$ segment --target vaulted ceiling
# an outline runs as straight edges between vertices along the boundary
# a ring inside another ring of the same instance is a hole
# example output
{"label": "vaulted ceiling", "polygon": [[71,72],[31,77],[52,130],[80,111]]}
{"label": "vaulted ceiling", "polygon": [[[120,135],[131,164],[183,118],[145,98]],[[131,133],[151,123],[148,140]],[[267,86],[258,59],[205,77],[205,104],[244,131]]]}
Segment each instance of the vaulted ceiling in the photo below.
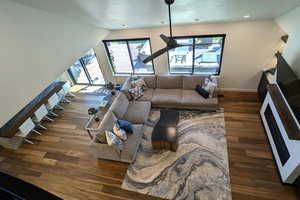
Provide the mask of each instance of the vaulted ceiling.
{"label": "vaulted ceiling", "polygon": [[[129,28],[134,28],[158,26],[162,25],[163,20],[166,24],[168,19],[167,8],[163,0],[11,0],[13,1],[61,15],[83,22],[92,24],[101,27],[109,29],[122,29],[124,24]],[[174,24],[188,24],[197,23],[220,22],[224,22],[244,20],[248,20],[267,19],[277,17],[294,8],[300,5],[300,0],[176,0],[172,7]],[[243,16],[249,15],[252,17],[245,19]]]}

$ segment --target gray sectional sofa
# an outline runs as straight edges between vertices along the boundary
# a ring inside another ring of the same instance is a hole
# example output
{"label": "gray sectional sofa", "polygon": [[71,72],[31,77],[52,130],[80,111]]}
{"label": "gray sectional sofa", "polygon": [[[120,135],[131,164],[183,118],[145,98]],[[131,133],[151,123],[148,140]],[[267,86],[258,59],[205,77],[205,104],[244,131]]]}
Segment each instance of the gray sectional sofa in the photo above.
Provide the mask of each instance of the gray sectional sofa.
{"label": "gray sectional sofa", "polygon": [[[144,96],[137,101],[151,101],[152,107],[169,108],[199,109],[207,108],[208,109],[214,109],[218,107],[218,99],[216,94],[214,94],[214,97],[206,99],[201,96],[195,91],[196,85],[202,85],[206,76],[161,76],[145,76],[143,77],[147,85],[148,89],[144,92]],[[124,83],[121,91],[129,97],[128,89],[131,87],[130,78],[128,78]],[[217,77],[213,77],[216,83],[218,82]]]}
{"label": "gray sectional sofa", "polygon": [[[98,158],[118,161],[130,163],[134,161],[144,130],[144,125],[147,121],[151,107],[168,108],[200,109],[216,109],[218,106],[218,100],[215,94],[213,98],[205,99],[198,94],[195,90],[197,84],[201,85],[204,81],[205,77],[201,76],[145,76],[144,79],[148,88],[144,93],[143,97],[136,101],[129,101],[129,95],[128,90],[131,86],[130,79],[129,77],[124,83],[120,93],[113,103],[101,122],[99,127],[91,144],[91,152]],[[112,130],[114,123],[118,119],[126,120],[133,123],[133,134],[128,134],[128,138],[124,143],[123,151],[120,153],[110,146],[106,144],[105,130]]]}

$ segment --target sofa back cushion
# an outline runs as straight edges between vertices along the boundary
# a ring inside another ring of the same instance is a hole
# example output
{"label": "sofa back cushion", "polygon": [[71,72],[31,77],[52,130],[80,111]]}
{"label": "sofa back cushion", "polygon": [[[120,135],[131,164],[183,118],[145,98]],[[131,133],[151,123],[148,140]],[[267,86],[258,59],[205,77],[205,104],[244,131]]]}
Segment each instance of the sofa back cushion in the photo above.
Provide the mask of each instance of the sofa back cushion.
{"label": "sofa back cushion", "polygon": [[182,89],[182,76],[165,76],[159,75],[161,76],[157,76],[157,83],[156,87],[160,89]]}
{"label": "sofa back cushion", "polygon": [[126,112],[129,104],[129,101],[126,95],[121,92],[119,94],[114,101],[111,106],[109,110],[113,112],[118,119],[122,119]]}
{"label": "sofa back cushion", "polygon": [[120,91],[124,94],[126,95],[127,99],[131,100],[132,97],[131,96],[129,93],[129,89],[131,88],[131,81],[130,77],[128,77],[123,84],[121,89]]}
{"label": "sofa back cushion", "polygon": [[113,129],[114,124],[117,120],[117,119],[113,112],[109,111],[105,114],[105,115],[103,119],[100,124],[99,129],[96,133],[95,136],[98,141],[98,142],[106,144],[107,143],[106,138],[105,130],[106,131],[112,131]]}
{"label": "sofa back cushion", "polygon": [[148,88],[153,89],[157,88],[156,87],[156,76],[147,76],[143,77],[146,84]]}
{"label": "sofa back cushion", "polygon": [[202,86],[203,82],[204,84],[204,79],[208,76],[184,76],[182,77],[183,81],[183,89],[186,90],[195,90],[196,86],[198,85]]}

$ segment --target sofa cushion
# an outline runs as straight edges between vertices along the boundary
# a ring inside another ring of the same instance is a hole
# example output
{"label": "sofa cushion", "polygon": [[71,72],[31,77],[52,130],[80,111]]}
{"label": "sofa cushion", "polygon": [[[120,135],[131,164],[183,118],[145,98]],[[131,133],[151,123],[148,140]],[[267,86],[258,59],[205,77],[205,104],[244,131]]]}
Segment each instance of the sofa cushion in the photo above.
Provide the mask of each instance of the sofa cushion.
{"label": "sofa cushion", "polygon": [[128,77],[123,84],[120,91],[124,94],[125,94],[128,100],[132,100],[132,98],[130,94],[129,95],[129,90],[131,87],[131,81],[130,77]]}
{"label": "sofa cushion", "polygon": [[127,110],[129,103],[129,102],[125,94],[121,93],[119,93],[119,94],[114,101],[111,106],[109,110],[111,110],[119,120],[120,119],[123,117]]}
{"label": "sofa cushion", "polygon": [[198,84],[199,85],[201,86],[203,84],[205,77],[206,76],[184,76],[182,77],[183,81],[183,89],[186,90],[194,90]]}
{"label": "sofa cushion", "polygon": [[182,90],[182,100],[181,102],[182,106],[189,107],[203,107],[216,106],[218,103],[217,98],[208,98],[206,99],[201,96],[194,90]]}
{"label": "sofa cushion", "polygon": [[125,140],[123,150],[121,153],[121,160],[125,162],[132,162],[134,159],[143,135],[143,131],[144,129],[143,125],[133,125],[133,134],[128,135],[128,137],[126,141]]}
{"label": "sofa cushion", "polygon": [[118,120],[117,119],[114,114],[110,111],[108,111],[105,115],[103,119],[100,124],[99,129],[95,134],[96,139],[101,143],[102,143],[106,144],[107,142],[105,133],[106,129],[108,131],[112,131],[114,123]]}
{"label": "sofa cushion", "polygon": [[138,99],[140,101],[151,101],[153,96],[153,93],[154,89],[146,89],[148,90],[144,91],[143,96]]}
{"label": "sofa cushion", "polygon": [[129,103],[126,113],[122,119],[125,120],[126,120],[135,124],[143,124],[147,121],[149,113],[151,108],[151,104],[150,101],[133,101]]}
{"label": "sofa cushion", "polygon": [[157,88],[162,89],[182,89],[182,76],[157,76]]}
{"label": "sofa cushion", "polygon": [[146,76],[145,75],[144,80],[148,88],[155,89],[156,87],[156,76]]}
{"label": "sofa cushion", "polygon": [[181,105],[182,94],[182,90],[180,89],[155,89],[153,94],[152,103],[155,106],[165,106],[170,107],[174,106]]}

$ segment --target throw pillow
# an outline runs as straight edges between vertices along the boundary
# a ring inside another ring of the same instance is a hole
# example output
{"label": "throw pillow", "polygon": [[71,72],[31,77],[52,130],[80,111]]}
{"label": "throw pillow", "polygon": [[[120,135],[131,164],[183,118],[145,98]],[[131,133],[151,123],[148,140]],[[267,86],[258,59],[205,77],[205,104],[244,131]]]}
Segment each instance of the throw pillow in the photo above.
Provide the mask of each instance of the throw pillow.
{"label": "throw pillow", "polygon": [[127,91],[129,91],[129,93],[134,100],[137,100],[143,96],[143,91],[141,87],[134,87],[136,88],[131,88]]}
{"label": "throw pillow", "polygon": [[124,144],[122,140],[115,135],[115,134],[110,131],[105,131],[107,142],[108,145],[114,147],[119,154],[120,154],[123,149]]}
{"label": "throw pillow", "polygon": [[217,86],[215,82],[209,78],[205,78],[204,84],[203,84],[202,88],[209,93],[209,98],[212,98]]}
{"label": "throw pillow", "polygon": [[126,133],[133,133],[133,130],[132,123],[128,121],[124,120],[117,120],[118,125],[119,123],[120,128],[126,131]]}
{"label": "throw pillow", "polygon": [[197,85],[195,89],[199,94],[200,95],[204,98],[207,99],[209,96],[209,92],[208,92],[205,90],[199,85]]}
{"label": "throw pillow", "polygon": [[128,139],[127,138],[126,131],[120,128],[119,124],[116,122],[113,127],[113,133],[117,136],[124,141]]}
{"label": "throw pillow", "polygon": [[141,90],[145,91],[147,88],[147,86],[143,78],[139,78],[135,80],[132,80],[131,82],[131,86],[132,88],[139,87],[143,89]]}

